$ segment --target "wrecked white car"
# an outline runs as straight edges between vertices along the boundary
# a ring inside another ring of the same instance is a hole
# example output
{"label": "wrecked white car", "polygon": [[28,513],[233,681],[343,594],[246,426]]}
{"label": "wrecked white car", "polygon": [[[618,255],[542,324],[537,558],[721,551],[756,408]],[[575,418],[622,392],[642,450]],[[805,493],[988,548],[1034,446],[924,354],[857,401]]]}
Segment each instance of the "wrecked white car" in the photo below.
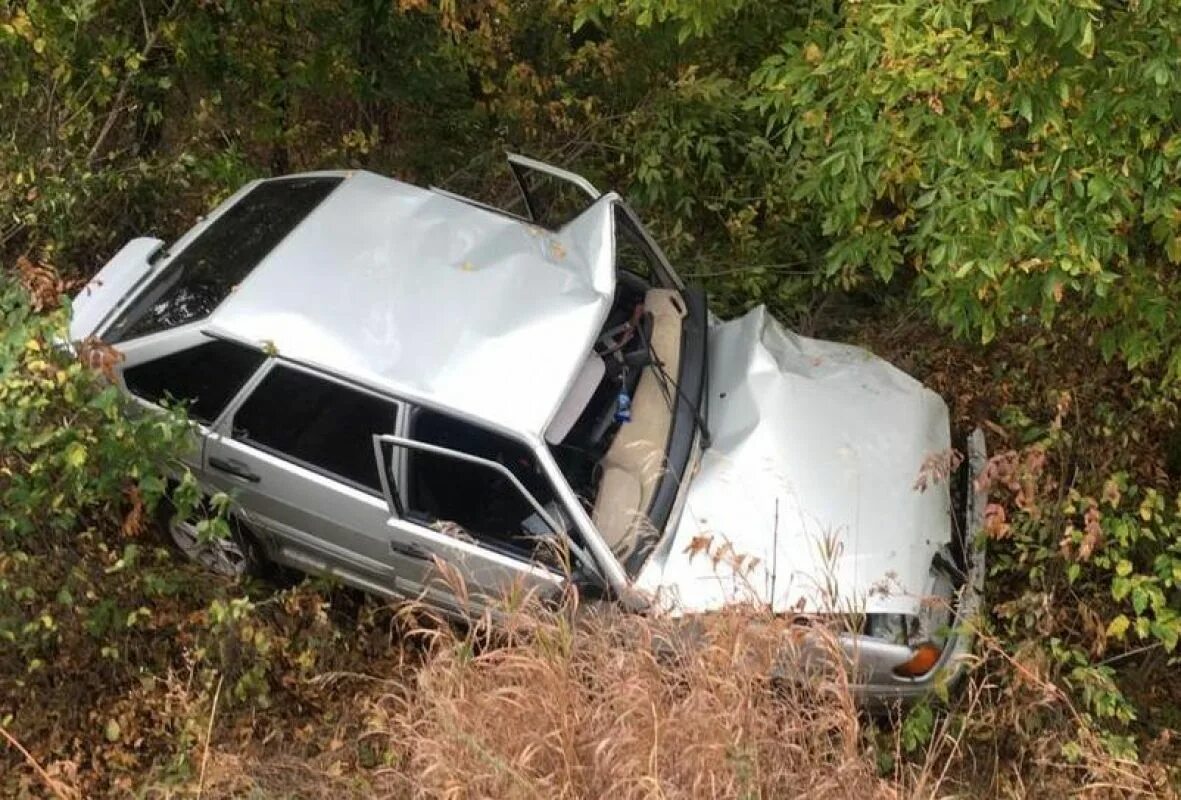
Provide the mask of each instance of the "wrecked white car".
{"label": "wrecked white car", "polygon": [[[601,194],[581,177],[515,155],[510,158],[527,209],[520,217],[443,191],[420,188],[365,172],[322,172],[254,182],[239,190],[170,248],[157,239],[135,239],[112,259],[74,301],[71,338],[97,337],[123,353],[117,372],[128,394],[142,405],[181,401],[202,435],[190,465],[206,490],[234,497],[234,536],[205,542],[193,522],[172,518],[167,531],[184,552],[223,574],[240,574],[268,560],[306,571],[330,574],[357,588],[454,611],[463,601],[435,577],[436,559],[455,567],[473,596],[498,596],[512,583],[557,596],[571,579],[588,595],[655,613],[691,615],[751,602],[795,618],[838,615],[857,623],[840,641],[857,665],[858,692],[875,700],[918,696],[959,671],[983,578],[983,556],[974,546],[983,507],[971,480],[985,460],[981,435],[969,437],[965,467],[955,471],[947,406],[917,381],[861,349],[794,336],[759,308],[731,322],[713,320],[701,290],[686,287],[645,229],[616,193]],[[582,208],[565,222],[548,217],[537,188],[544,180],[582,193]]]}

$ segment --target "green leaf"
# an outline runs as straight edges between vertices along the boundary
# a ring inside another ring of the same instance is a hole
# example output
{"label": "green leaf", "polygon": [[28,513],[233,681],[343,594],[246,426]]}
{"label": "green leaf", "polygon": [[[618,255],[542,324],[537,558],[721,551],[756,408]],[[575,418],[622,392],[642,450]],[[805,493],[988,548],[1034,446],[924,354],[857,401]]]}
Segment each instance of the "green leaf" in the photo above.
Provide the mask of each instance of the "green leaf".
{"label": "green leaf", "polygon": [[1125,577],[1118,577],[1112,580],[1111,593],[1114,600],[1123,600],[1130,593],[1132,584],[1130,580]]}
{"label": "green leaf", "polygon": [[1077,48],[1079,53],[1083,55],[1088,59],[1093,57],[1095,48],[1094,31],[1091,19],[1087,18],[1083,25],[1082,33]]}
{"label": "green leaf", "polygon": [[1150,595],[1142,586],[1138,585],[1132,589],[1131,596],[1133,608],[1138,616],[1142,615],[1148,607],[1150,602]]}

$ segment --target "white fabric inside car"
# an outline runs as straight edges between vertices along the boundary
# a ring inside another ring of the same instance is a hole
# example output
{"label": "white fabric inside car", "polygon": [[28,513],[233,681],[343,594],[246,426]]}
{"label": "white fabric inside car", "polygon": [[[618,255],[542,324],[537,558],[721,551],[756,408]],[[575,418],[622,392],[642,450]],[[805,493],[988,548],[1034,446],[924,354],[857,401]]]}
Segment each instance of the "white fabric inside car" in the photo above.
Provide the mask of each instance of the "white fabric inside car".
{"label": "white fabric inside car", "polygon": [[[598,530],[617,556],[624,557],[638,539],[637,535],[648,523],[645,514],[662,473],[676,399],[675,387],[665,387],[654,363],[645,367],[632,399],[631,420],[621,425],[607,453],[601,461],[602,474],[592,516]],[[675,381],[679,368],[684,308],[676,291],[667,289],[651,289],[645,295],[645,309],[652,317],[651,345],[654,356],[667,374]]]}

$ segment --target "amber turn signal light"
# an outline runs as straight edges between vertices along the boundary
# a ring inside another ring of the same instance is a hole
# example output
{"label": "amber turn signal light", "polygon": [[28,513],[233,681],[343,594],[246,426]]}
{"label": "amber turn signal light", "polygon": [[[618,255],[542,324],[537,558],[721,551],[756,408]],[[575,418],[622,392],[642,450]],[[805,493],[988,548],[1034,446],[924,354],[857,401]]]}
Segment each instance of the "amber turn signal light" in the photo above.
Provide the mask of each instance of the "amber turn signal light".
{"label": "amber turn signal light", "polygon": [[894,673],[902,677],[917,678],[927,673],[935,666],[942,654],[940,648],[930,643],[923,643],[918,646],[909,660],[894,668]]}

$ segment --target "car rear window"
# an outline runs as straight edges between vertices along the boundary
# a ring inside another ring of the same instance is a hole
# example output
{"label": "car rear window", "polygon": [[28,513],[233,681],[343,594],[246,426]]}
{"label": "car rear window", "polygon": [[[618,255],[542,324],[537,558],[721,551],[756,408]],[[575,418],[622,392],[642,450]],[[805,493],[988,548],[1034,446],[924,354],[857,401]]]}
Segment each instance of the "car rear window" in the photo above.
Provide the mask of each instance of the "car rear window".
{"label": "car rear window", "polygon": [[183,325],[207,317],[253,269],[341,182],[343,178],[318,176],[270,180],[260,184],[236,202],[177,255],[165,269],[103,336],[106,341],[114,343]]}

